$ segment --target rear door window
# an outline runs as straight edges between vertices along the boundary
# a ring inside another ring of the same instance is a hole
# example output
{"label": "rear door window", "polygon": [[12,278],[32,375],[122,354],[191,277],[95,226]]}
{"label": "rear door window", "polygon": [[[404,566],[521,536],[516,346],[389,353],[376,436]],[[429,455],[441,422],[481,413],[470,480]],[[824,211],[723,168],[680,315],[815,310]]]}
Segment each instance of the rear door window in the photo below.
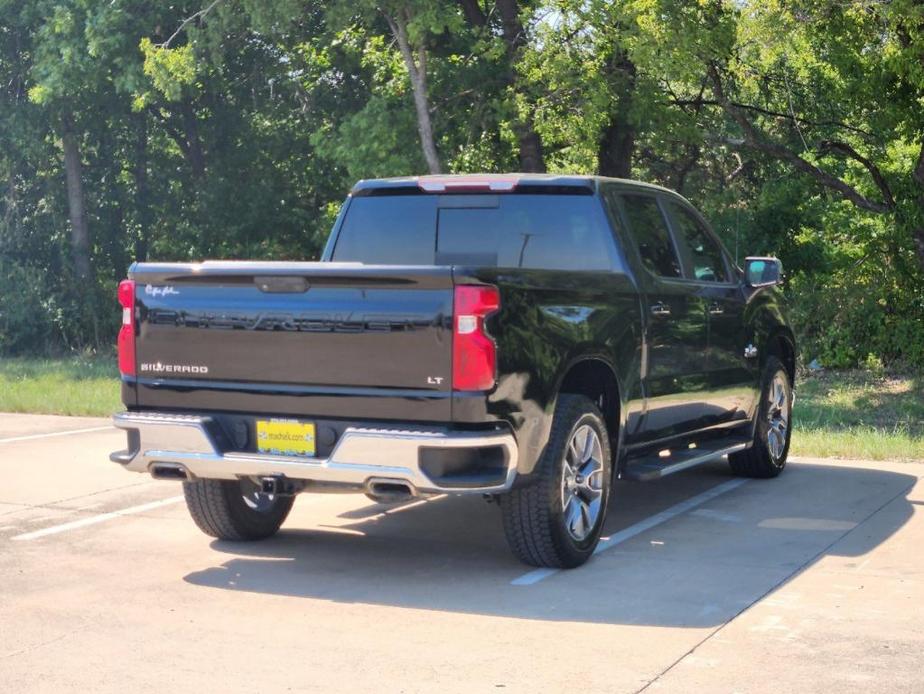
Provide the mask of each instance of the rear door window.
{"label": "rear door window", "polygon": [[370,264],[411,264],[468,265],[579,271],[584,270],[610,270],[614,264],[621,265],[613,247],[613,240],[599,198],[589,195],[504,194],[500,195],[397,195],[354,198],[347,210],[331,259],[335,261],[352,261]]}
{"label": "rear door window", "polygon": [[623,193],[621,196],[630,234],[637,247],[643,263],[649,271],[658,276],[670,278],[682,278],[681,265],[664,216],[655,196]]}
{"label": "rear door window", "polygon": [[706,282],[728,282],[728,273],[722,250],[716,241],[711,237],[702,224],[689,210],[673,201],[669,201],[667,205],[674,224],[678,244],[685,257],[690,279]]}

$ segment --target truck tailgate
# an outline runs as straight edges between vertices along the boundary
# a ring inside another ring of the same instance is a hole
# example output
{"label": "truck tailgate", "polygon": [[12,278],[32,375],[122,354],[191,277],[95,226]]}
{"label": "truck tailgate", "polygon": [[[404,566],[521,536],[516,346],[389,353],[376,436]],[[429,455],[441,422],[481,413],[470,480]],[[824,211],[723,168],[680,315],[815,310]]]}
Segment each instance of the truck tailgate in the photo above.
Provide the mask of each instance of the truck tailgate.
{"label": "truck tailgate", "polygon": [[[396,390],[448,395],[451,387],[453,281],[450,268],[428,267],[366,266],[358,264],[263,262],[207,262],[200,264],[137,264],[129,274],[135,282],[139,324],[136,353],[138,385],[138,405],[143,406],[150,387],[174,389],[176,408],[190,407],[181,390],[197,388],[301,394],[334,394],[338,389],[387,391]],[[164,396],[150,398],[163,407]]]}

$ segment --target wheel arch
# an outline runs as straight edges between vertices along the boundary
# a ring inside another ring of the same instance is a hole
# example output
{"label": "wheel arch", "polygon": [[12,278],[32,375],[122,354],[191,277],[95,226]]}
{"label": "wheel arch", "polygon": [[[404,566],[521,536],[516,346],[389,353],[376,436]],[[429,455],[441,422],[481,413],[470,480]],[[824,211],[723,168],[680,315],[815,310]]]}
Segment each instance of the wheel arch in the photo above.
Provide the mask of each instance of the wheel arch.
{"label": "wheel arch", "polygon": [[571,363],[563,373],[556,391],[556,397],[563,393],[584,395],[597,405],[603,415],[609,436],[614,466],[620,458],[622,437],[624,429],[624,409],[621,397],[622,392],[614,367],[604,359],[593,356],[587,356]]}
{"label": "wheel arch", "polygon": [[790,384],[793,388],[795,383],[797,351],[796,353],[795,339],[791,330],[782,326],[768,335],[764,351],[764,356],[763,363],[766,363],[766,359],[772,355],[782,362],[790,379]]}

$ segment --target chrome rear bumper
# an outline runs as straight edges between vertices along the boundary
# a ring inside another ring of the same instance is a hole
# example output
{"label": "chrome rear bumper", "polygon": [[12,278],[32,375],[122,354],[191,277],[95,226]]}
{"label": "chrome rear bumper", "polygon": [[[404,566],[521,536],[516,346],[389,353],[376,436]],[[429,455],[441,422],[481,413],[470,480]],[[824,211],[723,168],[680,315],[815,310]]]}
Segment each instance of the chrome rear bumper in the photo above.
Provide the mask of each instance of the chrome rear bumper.
{"label": "chrome rear bumper", "polygon": [[[248,477],[281,477],[308,482],[322,486],[353,488],[359,491],[369,487],[370,481],[398,481],[407,483],[414,491],[426,493],[496,493],[510,489],[516,475],[517,449],[514,437],[509,433],[499,431],[485,432],[452,431],[447,429],[420,431],[349,427],[342,434],[327,458],[314,458],[222,451],[209,431],[211,421],[209,417],[158,413],[125,413],[113,415],[114,426],[128,431],[129,449],[112,453],[110,458],[133,472],[151,472],[154,466],[164,466],[185,473],[176,478],[233,479]],[[427,449],[456,449],[501,448],[503,471],[487,484],[446,483],[428,476],[421,464],[421,451]]]}

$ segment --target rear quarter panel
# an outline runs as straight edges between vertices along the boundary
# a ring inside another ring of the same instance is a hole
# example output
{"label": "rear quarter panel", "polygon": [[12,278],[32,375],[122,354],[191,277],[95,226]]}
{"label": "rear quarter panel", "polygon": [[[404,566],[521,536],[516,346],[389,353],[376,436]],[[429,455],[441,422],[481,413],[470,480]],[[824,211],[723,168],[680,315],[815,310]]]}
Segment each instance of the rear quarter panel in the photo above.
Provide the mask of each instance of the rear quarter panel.
{"label": "rear quarter panel", "polygon": [[640,408],[641,317],[638,294],[629,275],[613,272],[586,272],[510,269],[456,269],[455,280],[457,284],[484,282],[499,286],[501,293],[501,310],[488,319],[487,326],[498,347],[498,385],[487,398],[454,395],[453,415],[456,422],[494,419],[508,422],[516,432],[520,451],[520,473],[532,472],[547,440],[559,388],[569,368],[584,359],[597,359],[611,366],[616,376],[620,391],[623,419],[634,408]]}

